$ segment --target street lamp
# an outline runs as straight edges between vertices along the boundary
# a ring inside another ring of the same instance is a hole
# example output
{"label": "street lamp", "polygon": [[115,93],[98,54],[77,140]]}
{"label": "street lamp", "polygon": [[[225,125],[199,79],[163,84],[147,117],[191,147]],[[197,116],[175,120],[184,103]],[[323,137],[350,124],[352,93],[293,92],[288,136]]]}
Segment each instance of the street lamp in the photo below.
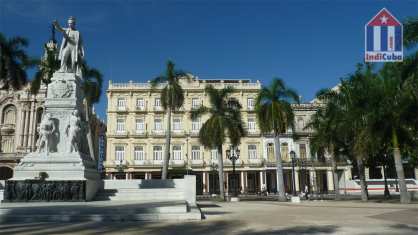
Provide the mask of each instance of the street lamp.
{"label": "street lamp", "polygon": [[384,177],[385,188],[384,191],[384,196],[386,199],[390,198],[390,194],[387,181],[387,170],[386,168],[388,160],[387,155],[385,152],[384,157],[383,171]]}
{"label": "street lamp", "polygon": [[293,181],[292,187],[293,185],[292,190],[293,196],[297,196],[296,193],[295,175],[295,164],[296,158],[296,154],[293,150],[290,152],[290,156],[292,161],[292,183]]}
{"label": "street lamp", "polygon": [[240,154],[240,150],[236,147],[232,145],[231,144],[230,149],[226,150],[226,154],[228,159],[232,161],[233,169],[233,176],[235,180],[235,185],[233,195],[235,197],[237,197],[238,193],[238,185],[235,168],[235,164],[236,162],[239,158]]}

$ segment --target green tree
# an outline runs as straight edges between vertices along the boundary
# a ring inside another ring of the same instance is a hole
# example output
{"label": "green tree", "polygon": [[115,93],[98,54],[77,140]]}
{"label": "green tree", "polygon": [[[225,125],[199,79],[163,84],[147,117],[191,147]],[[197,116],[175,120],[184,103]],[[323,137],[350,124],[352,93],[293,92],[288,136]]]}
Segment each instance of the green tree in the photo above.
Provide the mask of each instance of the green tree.
{"label": "green tree", "polygon": [[380,74],[381,78],[379,111],[375,116],[375,128],[378,134],[384,138],[392,150],[395,164],[396,172],[399,180],[400,196],[401,203],[410,203],[410,196],[407,189],[401,154],[402,149],[407,149],[408,145],[416,146],[416,132],[412,130],[416,124],[418,103],[416,92],[416,79],[410,76],[405,78],[405,69],[411,61],[408,57],[403,63],[388,63],[381,69]]}
{"label": "green tree", "polygon": [[211,85],[210,85],[205,88],[205,92],[209,97],[210,107],[202,106],[195,110],[192,110],[190,117],[193,119],[198,118],[206,114],[209,114],[209,118],[202,126],[199,132],[199,139],[202,145],[211,149],[217,149],[218,153],[218,170],[220,193],[221,197],[225,200],[224,188],[223,165],[223,152],[222,147],[228,137],[232,146],[238,146],[241,138],[245,135],[243,124],[240,111],[242,107],[238,100],[232,97],[228,97],[235,91],[231,86],[220,90],[216,89]]}
{"label": "green tree", "polygon": [[345,147],[344,142],[344,136],[341,135],[343,128],[341,117],[344,115],[340,107],[333,98],[338,95],[335,90],[327,89],[323,89],[317,93],[317,98],[322,105],[311,118],[311,119],[304,129],[312,129],[313,133],[310,142],[311,151],[315,153],[326,150],[331,155],[330,159],[333,171],[333,178],[335,194],[335,199],[340,200],[339,180],[337,168],[337,162],[339,159],[341,152]]}
{"label": "green tree", "polygon": [[58,53],[57,44],[52,40],[45,44],[44,45],[44,55],[41,59],[39,63],[37,72],[35,74],[34,78],[31,82],[31,93],[36,94],[37,94],[40,88],[41,84],[41,83],[48,84],[50,83],[54,72],[56,72],[60,67],[60,62],[58,59]]}
{"label": "green tree", "polygon": [[166,69],[165,74],[155,78],[151,82],[152,88],[155,89],[159,85],[163,86],[160,97],[162,106],[166,112],[167,121],[166,130],[166,141],[165,152],[163,162],[162,175],[162,179],[167,179],[170,154],[171,128],[171,116],[172,112],[179,108],[183,105],[184,101],[184,92],[180,84],[180,79],[185,78],[189,79],[189,75],[182,71],[175,69],[175,65],[172,61],[168,61]]}
{"label": "green tree", "polygon": [[284,201],[286,200],[284,186],[282,161],[280,151],[280,141],[279,143],[280,134],[287,132],[289,128],[294,129],[294,114],[291,105],[292,101],[299,103],[299,96],[293,89],[287,88],[282,80],[275,78],[269,87],[264,87],[260,90],[256,100],[256,104],[255,109],[257,116],[259,127],[262,133],[267,134],[273,132],[274,136],[276,160],[277,164],[277,168],[279,200]]}
{"label": "green tree", "polygon": [[26,69],[32,67],[36,64],[35,60],[29,58],[29,57],[25,51],[25,49],[28,45],[27,39],[20,37],[15,37],[8,39],[6,37],[3,33],[0,32],[0,89],[7,89],[11,88],[15,89],[19,89],[27,83],[27,78]]}

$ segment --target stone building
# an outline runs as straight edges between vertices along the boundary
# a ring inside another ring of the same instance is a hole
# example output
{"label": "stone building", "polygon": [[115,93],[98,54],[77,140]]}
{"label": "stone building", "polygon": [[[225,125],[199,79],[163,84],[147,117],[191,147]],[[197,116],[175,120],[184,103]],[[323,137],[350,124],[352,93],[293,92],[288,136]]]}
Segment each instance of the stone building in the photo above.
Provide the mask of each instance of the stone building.
{"label": "stone building", "polygon": [[[190,120],[190,110],[198,107],[202,104],[208,107],[209,101],[204,89],[208,83],[219,89],[229,86],[236,88],[233,96],[239,100],[242,106],[242,116],[248,135],[241,140],[240,151],[240,157],[236,164],[237,174],[232,175],[232,164],[225,154],[230,145],[228,142],[223,147],[225,186],[227,193],[237,188],[243,193],[254,194],[259,192],[263,186],[270,192],[276,192],[276,162],[274,151],[273,136],[261,135],[254,110],[255,100],[261,85],[259,81],[255,82],[248,80],[202,80],[195,78],[191,80],[181,80],[181,84],[185,92],[185,102],[183,106],[172,114],[172,124],[171,157],[169,163],[169,178],[181,177],[186,174],[193,174],[197,176],[197,194],[213,194],[219,191],[217,171],[217,151],[213,149],[206,149],[199,143],[198,134],[201,126],[208,117],[194,120]],[[161,87],[151,90],[150,83],[136,83],[131,81],[127,83],[110,83],[107,92],[108,101],[107,116],[107,157],[104,163],[106,177],[114,179],[151,179],[160,178],[165,144],[166,115],[161,105],[160,94]],[[291,193],[292,181],[292,167],[289,151],[295,151],[298,159],[295,169],[295,181],[297,190],[304,189],[306,184],[311,191],[326,192],[333,190],[333,184],[331,166],[327,157],[310,153],[309,138],[310,132],[304,128],[310,117],[318,109],[318,104],[312,103],[305,103],[298,105],[294,105],[297,139],[290,132],[283,135],[280,140],[282,156],[284,163],[284,174],[286,191]],[[351,166],[347,162],[338,164],[340,178],[351,178]]]}
{"label": "stone building", "polygon": [[41,120],[43,110],[43,106],[46,96],[46,87],[42,86],[38,94],[35,95],[30,93],[29,85],[20,90],[0,90],[0,118],[1,122],[0,127],[0,180],[11,178],[13,174],[13,168],[26,153],[36,150],[36,142],[38,138],[37,128]]}

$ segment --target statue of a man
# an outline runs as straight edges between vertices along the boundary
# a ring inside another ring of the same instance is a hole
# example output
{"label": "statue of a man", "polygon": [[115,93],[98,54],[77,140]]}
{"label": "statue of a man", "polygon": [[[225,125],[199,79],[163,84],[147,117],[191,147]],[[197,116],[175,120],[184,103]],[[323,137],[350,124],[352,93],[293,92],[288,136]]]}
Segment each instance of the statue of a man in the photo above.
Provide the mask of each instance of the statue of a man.
{"label": "statue of a man", "polygon": [[74,110],[72,114],[69,119],[69,122],[66,129],[66,133],[69,138],[70,142],[70,147],[69,152],[78,152],[79,150],[79,142],[78,144],[79,138],[79,133],[81,129],[81,120],[79,116],[79,114],[77,110]]}
{"label": "statue of a man", "polygon": [[[76,30],[75,25],[76,22],[74,17],[71,16],[68,20],[68,28],[62,28],[55,19],[53,22],[53,24],[57,30],[63,33],[63,38],[60,49],[59,54],[59,58],[61,62],[60,72],[74,72],[80,76],[81,76],[81,64],[84,57],[84,50],[82,42],[80,33]],[[68,67],[69,64],[72,67]]]}
{"label": "statue of a man", "polygon": [[49,152],[51,148],[51,137],[52,137],[55,130],[55,126],[54,122],[51,117],[50,113],[46,113],[40,124],[39,131],[40,136],[38,142],[37,146],[38,148],[38,153],[40,152],[44,152],[49,153]]}

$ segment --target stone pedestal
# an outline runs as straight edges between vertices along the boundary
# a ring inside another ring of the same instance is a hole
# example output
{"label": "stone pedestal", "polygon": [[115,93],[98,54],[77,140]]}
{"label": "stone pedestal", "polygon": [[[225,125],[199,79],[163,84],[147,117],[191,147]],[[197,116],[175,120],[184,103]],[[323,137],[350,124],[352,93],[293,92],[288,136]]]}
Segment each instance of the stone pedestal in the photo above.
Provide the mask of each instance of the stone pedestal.
{"label": "stone pedestal", "polygon": [[41,144],[42,131],[40,131],[41,138],[39,139],[37,152],[28,153],[15,168],[14,177],[5,183],[4,201],[70,201],[91,200],[95,195],[100,184],[100,176],[97,170],[97,164],[93,157],[90,156],[90,151],[87,136],[88,125],[85,120],[85,113],[83,102],[84,95],[81,86],[80,78],[73,73],[64,73],[56,72],[51,80],[52,82],[48,85],[47,98],[45,104],[45,110],[42,121],[40,125],[42,129],[43,122],[49,124],[50,134],[43,136],[48,136],[48,143]]}

